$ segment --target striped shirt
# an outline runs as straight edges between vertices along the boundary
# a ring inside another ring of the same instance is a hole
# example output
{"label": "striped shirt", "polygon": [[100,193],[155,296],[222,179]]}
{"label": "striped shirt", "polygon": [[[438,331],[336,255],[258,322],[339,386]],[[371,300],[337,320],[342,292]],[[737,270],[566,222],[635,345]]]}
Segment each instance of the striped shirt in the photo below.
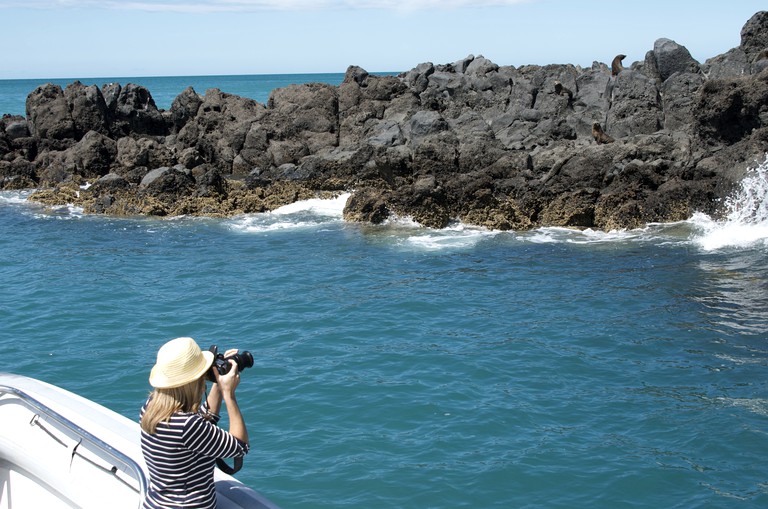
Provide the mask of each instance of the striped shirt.
{"label": "striped shirt", "polygon": [[[155,435],[141,431],[141,447],[149,472],[149,488],[142,507],[151,509],[166,508],[216,508],[214,477],[215,458],[228,458],[244,456],[250,447],[216,425],[219,416],[213,416],[213,423],[202,416],[206,409],[202,408],[200,413],[186,413],[178,412],[172,415],[169,422],[162,422],[158,424]],[[149,399],[140,410],[142,417],[149,401]]]}

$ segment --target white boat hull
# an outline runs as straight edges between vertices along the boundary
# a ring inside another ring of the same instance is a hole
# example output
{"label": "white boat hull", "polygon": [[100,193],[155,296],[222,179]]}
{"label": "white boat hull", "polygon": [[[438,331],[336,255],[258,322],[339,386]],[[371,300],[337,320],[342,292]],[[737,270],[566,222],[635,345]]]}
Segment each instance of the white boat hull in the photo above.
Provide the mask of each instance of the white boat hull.
{"label": "white boat hull", "polygon": [[[0,509],[51,508],[139,508],[146,492],[148,475],[140,447],[140,429],[138,423],[80,396],[41,381],[18,375],[0,373],[0,487]],[[219,508],[280,509],[255,491],[216,469],[216,485]]]}

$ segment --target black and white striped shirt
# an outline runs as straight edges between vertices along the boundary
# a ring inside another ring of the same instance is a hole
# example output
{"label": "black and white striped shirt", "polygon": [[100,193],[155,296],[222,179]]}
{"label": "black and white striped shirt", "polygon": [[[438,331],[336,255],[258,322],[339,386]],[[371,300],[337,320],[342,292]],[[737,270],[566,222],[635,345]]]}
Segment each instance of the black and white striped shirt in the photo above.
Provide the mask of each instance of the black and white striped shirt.
{"label": "black and white striped shirt", "polygon": [[[216,425],[219,416],[214,416],[214,422],[207,420],[202,413],[185,413],[177,412],[171,416],[170,422],[159,423],[155,434],[149,434],[142,430],[141,435],[142,450],[149,472],[149,486],[143,507],[152,509],[167,508],[216,508],[216,502],[213,472],[216,458],[228,458],[244,456],[250,447]],[[141,408],[142,417],[149,401]]]}

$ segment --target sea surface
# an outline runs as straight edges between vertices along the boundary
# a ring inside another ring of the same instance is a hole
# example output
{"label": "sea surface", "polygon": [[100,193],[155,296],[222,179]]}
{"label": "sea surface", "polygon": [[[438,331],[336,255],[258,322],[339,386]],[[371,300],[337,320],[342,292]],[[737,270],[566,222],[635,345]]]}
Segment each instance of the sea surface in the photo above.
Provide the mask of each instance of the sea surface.
{"label": "sea surface", "polygon": [[88,216],[75,207],[46,208],[27,201],[28,192],[0,192],[0,369],[62,385],[134,419],[150,388],[147,379],[158,348],[173,337],[192,336],[201,344],[252,351],[256,365],[244,371],[238,394],[253,446],[238,477],[285,509],[484,508],[768,508],[768,163],[762,162],[727,204],[730,215],[720,222],[698,213],[685,222],[614,232],[544,228],[528,232],[495,232],[457,223],[443,230],[426,229],[403,217],[375,227],[341,220],[345,197],[301,202],[272,212],[221,219],[161,219]]}
{"label": "sea surface", "polygon": [[[272,90],[293,84],[314,83],[324,83],[338,86],[344,80],[344,73],[312,73],[306,74],[240,75],[208,76],[152,77],[98,77],[0,80],[0,114],[25,115],[26,97],[39,86],[51,83],[59,85],[63,88],[77,80],[88,86],[93,85],[100,87],[109,83],[118,83],[124,86],[131,83],[146,87],[150,92],[158,108],[168,110],[176,97],[185,89],[190,86],[200,95],[204,95],[206,90],[217,88],[223,92],[253,99],[265,105]],[[398,74],[384,72],[371,75],[387,75]]]}

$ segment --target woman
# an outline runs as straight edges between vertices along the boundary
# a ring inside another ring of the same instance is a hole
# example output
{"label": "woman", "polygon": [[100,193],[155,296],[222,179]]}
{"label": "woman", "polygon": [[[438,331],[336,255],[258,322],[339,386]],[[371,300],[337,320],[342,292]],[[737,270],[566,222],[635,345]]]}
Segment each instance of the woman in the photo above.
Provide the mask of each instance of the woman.
{"label": "woman", "polygon": [[[142,450],[150,474],[148,492],[142,507],[149,508],[183,507],[188,508],[215,508],[214,464],[217,458],[243,457],[249,450],[249,441],[246,426],[235,397],[235,390],[239,382],[239,373],[234,361],[230,359],[231,369],[223,376],[215,369],[211,370],[214,354],[207,351],[203,352],[192,338],[177,338],[163,345],[158,352],[157,361],[148,378],[154,390],[140,412]],[[222,398],[227,408],[229,421],[229,432],[217,427]],[[206,377],[211,371],[216,379],[205,402],[201,405],[206,388]],[[225,358],[233,355],[237,350],[225,352]]]}

